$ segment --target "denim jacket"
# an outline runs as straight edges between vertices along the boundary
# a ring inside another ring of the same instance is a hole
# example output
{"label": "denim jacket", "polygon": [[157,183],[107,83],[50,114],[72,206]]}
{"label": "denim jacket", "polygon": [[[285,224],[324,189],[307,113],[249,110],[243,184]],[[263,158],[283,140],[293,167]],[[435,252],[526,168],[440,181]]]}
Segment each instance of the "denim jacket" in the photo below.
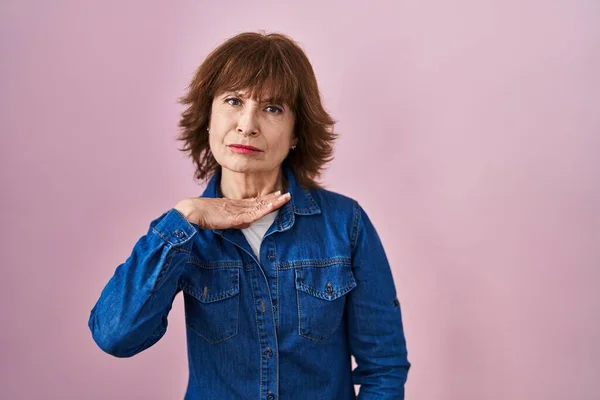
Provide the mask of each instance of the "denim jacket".
{"label": "denim jacket", "polygon": [[[88,324],[94,340],[103,351],[117,357],[130,357],[154,345],[166,333],[169,313],[176,294],[183,291],[185,314],[189,375],[185,399],[303,400],[404,399],[404,386],[410,366],[408,359],[400,305],[389,264],[377,232],[361,206],[353,199],[322,188],[306,190],[298,184],[291,169],[283,165],[291,198],[280,210],[274,222],[266,232],[257,258],[239,229],[209,230],[187,221],[174,207],[152,221],[146,234],[139,238],[126,261],[118,266],[91,311]],[[221,197],[219,171],[210,180],[201,197]],[[354,393],[354,384],[361,385],[358,397]],[[351,354],[358,367],[352,371]]]}

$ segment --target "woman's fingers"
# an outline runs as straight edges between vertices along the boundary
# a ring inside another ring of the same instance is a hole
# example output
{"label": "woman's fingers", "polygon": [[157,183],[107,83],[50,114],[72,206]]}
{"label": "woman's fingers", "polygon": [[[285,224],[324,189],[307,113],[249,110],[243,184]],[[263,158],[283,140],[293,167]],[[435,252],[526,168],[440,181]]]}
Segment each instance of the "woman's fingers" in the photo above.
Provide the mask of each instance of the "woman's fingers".
{"label": "woman's fingers", "polygon": [[272,200],[263,202],[261,206],[257,211],[257,219],[261,218],[271,212],[283,206],[292,196],[288,193],[284,193],[286,194],[279,195]]}
{"label": "woman's fingers", "polygon": [[270,194],[261,198],[255,199],[252,206],[247,209],[245,214],[242,217],[244,223],[251,223],[259,219],[282,206],[292,197],[289,193],[282,194]]}
{"label": "woman's fingers", "polygon": [[274,199],[275,199],[281,195],[281,191],[276,191],[263,196],[258,196],[253,198],[252,201],[254,203],[259,203],[263,201],[270,201]]}
{"label": "woman's fingers", "polygon": [[264,216],[265,215],[279,208],[288,201],[292,197],[288,192],[284,194],[278,195],[272,198],[264,199],[259,202],[260,205],[259,210],[265,212]]}
{"label": "woman's fingers", "polygon": [[263,196],[260,196],[250,199],[250,202],[248,202],[248,207],[255,210],[260,209],[268,208],[270,202],[277,209],[279,202],[282,206],[289,197],[287,193],[282,195],[280,191],[277,191]]}
{"label": "woman's fingers", "polygon": [[291,199],[291,194],[288,192],[278,196],[275,201],[281,205],[285,204],[285,203]]}

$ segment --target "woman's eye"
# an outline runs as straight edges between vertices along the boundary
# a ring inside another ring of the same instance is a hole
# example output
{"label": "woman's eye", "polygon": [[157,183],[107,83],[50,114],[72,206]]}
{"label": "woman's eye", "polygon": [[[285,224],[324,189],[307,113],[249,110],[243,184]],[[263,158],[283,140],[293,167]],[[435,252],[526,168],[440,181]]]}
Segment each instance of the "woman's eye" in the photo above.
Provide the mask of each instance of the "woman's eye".
{"label": "woman's eye", "polygon": [[231,101],[232,101],[236,102],[235,101],[239,102],[240,100],[236,98],[231,97],[233,98],[228,98],[224,101],[231,105],[239,105],[239,103],[235,104],[232,104]]}
{"label": "woman's eye", "polygon": [[267,109],[275,110],[270,113],[276,113],[274,114],[281,113],[284,111],[280,108],[275,106],[267,106],[266,110]]}
{"label": "woman's eye", "polygon": [[[283,112],[283,109],[279,107],[270,105],[265,108],[269,113],[275,114],[279,114]],[[232,106],[237,106],[241,104],[241,100],[235,97],[225,98],[225,102]]]}

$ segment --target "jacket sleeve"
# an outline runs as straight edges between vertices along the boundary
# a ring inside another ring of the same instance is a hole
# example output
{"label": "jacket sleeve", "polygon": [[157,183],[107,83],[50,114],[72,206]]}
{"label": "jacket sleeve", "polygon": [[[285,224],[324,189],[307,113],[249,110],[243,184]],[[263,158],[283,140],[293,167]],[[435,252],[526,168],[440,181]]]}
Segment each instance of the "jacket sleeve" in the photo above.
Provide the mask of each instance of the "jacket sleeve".
{"label": "jacket sleeve", "polygon": [[401,311],[391,270],[383,247],[377,232],[367,215],[360,205],[355,201],[352,236],[352,269],[357,285],[348,295],[347,322],[350,349],[358,367],[352,371],[353,384],[361,385],[357,400],[385,399],[394,400],[404,399],[405,388],[404,387],[411,364],[407,357],[407,350]]}
{"label": "jacket sleeve", "polygon": [[103,351],[116,357],[130,357],[152,346],[165,334],[167,327],[167,318],[175,296],[180,291],[178,282],[186,257],[191,252],[192,239],[197,231],[195,227],[177,210],[173,208],[151,222],[147,233],[138,239],[126,261],[118,266],[101,293],[99,298],[90,313],[88,324],[95,342]]}

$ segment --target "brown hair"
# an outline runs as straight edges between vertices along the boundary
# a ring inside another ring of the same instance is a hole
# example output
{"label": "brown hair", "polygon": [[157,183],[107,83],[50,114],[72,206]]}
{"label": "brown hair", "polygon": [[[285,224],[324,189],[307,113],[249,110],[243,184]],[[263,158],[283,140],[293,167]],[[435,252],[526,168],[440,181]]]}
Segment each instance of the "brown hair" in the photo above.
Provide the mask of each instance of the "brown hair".
{"label": "brown hair", "polygon": [[207,130],[213,97],[224,90],[236,90],[249,89],[249,95],[260,99],[268,97],[288,105],[295,115],[294,133],[298,139],[296,149],[290,151],[284,162],[291,167],[299,184],[305,188],[322,187],[315,179],[319,177],[325,165],[333,159],[333,142],[339,135],[332,130],[336,122],[325,110],[322,104],[314,71],[307,57],[298,44],[286,35],[275,33],[270,34],[247,32],[233,36],[211,52],[197,70],[185,94],[178,101],[188,107],[182,112],[179,124],[181,132],[177,140],[184,141],[184,147],[179,150],[189,153],[196,166],[195,177],[199,180],[208,180],[220,167],[210,150]]}

